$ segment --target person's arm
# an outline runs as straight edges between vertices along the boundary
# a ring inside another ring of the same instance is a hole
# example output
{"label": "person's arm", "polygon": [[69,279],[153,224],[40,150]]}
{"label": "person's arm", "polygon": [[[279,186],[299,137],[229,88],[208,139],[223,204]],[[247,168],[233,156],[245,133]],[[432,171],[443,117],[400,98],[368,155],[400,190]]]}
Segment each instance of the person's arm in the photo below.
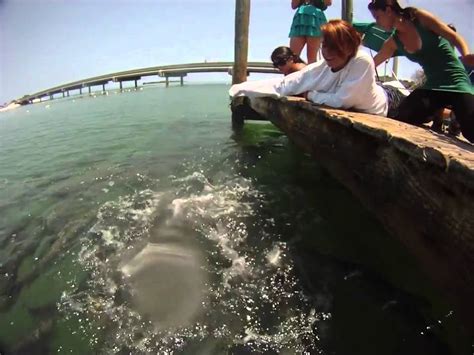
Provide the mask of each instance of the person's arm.
{"label": "person's arm", "polygon": [[328,66],[324,60],[321,60],[314,63],[308,65],[302,69],[286,76],[284,78],[277,89],[278,93],[282,96],[287,96],[298,95],[310,90],[312,90],[318,87],[318,82],[317,78],[326,70],[328,70]]}
{"label": "person's arm", "polygon": [[443,37],[447,40],[457,48],[462,57],[466,56],[470,53],[469,48],[463,37],[458,33],[454,31],[450,28],[444,23],[429,12],[422,10],[417,10],[416,17],[422,25],[438,35]]}
{"label": "person's arm", "polygon": [[336,108],[341,108],[348,109],[359,106],[364,103],[364,101],[373,99],[372,97],[368,97],[365,95],[371,91],[372,85],[375,85],[375,67],[370,57],[359,57],[348,63],[350,66],[346,77],[342,79],[340,87],[338,87],[336,92],[329,93],[316,91],[309,91],[306,98],[315,103],[330,106]]}
{"label": "person's arm", "polygon": [[384,43],[382,47],[378,53],[374,56],[374,60],[375,66],[376,67],[387,60],[391,58],[397,49],[397,46],[394,39],[390,36]]}
{"label": "person's arm", "polygon": [[300,6],[302,0],[291,0],[291,5],[292,9],[295,9]]}

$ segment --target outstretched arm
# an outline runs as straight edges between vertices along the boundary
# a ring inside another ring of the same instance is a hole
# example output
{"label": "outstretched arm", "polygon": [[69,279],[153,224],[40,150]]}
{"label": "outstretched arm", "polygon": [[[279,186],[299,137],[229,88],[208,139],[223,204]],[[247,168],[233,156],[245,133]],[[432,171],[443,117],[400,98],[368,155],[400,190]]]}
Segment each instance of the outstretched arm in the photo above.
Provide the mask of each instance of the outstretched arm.
{"label": "outstretched arm", "polygon": [[301,0],[291,0],[291,5],[292,9],[296,9],[301,3]]}
{"label": "outstretched arm", "polygon": [[367,56],[353,59],[348,65],[349,66],[347,75],[342,80],[340,85],[334,93],[322,92],[315,90],[309,92],[306,98],[315,103],[330,106],[336,108],[343,108],[347,109],[360,107],[373,98],[367,96],[371,91],[372,86],[375,85],[375,69],[371,58]]}
{"label": "outstretched arm", "polygon": [[450,28],[444,23],[436,17],[430,13],[426,11],[422,10],[417,10],[416,16],[420,23],[427,28],[440,36],[445,38],[457,48],[462,57],[464,57],[470,54],[469,48],[463,37],[458,33],[454,31]]}
{"label": "outstretched arm", "polygon": [[397,48],[395,41],[391,36],[390,38],[385,41],[382,47],[378,53],[374,56],[374,60],[375,66],[376,67],[387,60],[390,59],[395,52]]}

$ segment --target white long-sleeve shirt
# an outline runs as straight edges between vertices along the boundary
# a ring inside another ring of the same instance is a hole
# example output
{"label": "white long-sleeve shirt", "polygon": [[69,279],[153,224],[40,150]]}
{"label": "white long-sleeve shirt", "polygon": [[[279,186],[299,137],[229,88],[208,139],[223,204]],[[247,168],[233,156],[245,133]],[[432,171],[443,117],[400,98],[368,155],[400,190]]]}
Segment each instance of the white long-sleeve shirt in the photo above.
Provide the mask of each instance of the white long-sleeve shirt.
{"label": "white long-sleeve shirt", "polygon": [[308,91],[308,99],[315,103],[343,109],[349,109],[362,112],[386,116],[388,108],[387,97],[382,87],[376,84],[375,77],[375,66],[370,55],[359,49],[355,56],[348,62],[346,66],[334,73],[324,60],[313,63],[298,71],[281,78],[251,82],[246,82],[232,86],[228,93],[232,96],[247,96],[251,97],[266,96],[280,97],[300,94]]}

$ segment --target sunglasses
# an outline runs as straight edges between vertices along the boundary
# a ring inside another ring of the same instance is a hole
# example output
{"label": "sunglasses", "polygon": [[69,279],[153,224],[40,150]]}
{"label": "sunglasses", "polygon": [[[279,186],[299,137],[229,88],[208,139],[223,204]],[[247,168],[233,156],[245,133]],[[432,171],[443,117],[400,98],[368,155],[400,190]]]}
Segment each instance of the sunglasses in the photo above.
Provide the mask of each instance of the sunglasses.
{"label": "sunglasses", "polygon": [[281,59],[277,59],[273,61],[273,66],[276,68],[282,66],[283,66],[287,63],[288,59],[280,58]]}

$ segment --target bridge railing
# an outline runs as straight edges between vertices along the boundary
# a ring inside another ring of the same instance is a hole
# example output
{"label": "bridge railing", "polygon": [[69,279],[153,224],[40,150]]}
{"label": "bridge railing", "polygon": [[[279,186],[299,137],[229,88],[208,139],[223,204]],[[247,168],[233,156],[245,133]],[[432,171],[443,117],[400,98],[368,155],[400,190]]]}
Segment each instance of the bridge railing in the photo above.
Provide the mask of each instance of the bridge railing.
{"label": "bridge railing", "polygon": [[[25,96],[20,99],[13,101],[27,103],[33,100],[71,90],[75,90],[98,85],[104,85],[111,81],[117,82],[139,80],[144,76],[151,76],[156,75],[160,77],[183,76],[189,73],[222,72],[232,73],[233,62],[206,62],[202,63],[193,63],[159,66],[135,69],[107,74],[80,80],[60,85]],[[278,73],[271,63],[265,62],[248,62],[248,73]]]}

